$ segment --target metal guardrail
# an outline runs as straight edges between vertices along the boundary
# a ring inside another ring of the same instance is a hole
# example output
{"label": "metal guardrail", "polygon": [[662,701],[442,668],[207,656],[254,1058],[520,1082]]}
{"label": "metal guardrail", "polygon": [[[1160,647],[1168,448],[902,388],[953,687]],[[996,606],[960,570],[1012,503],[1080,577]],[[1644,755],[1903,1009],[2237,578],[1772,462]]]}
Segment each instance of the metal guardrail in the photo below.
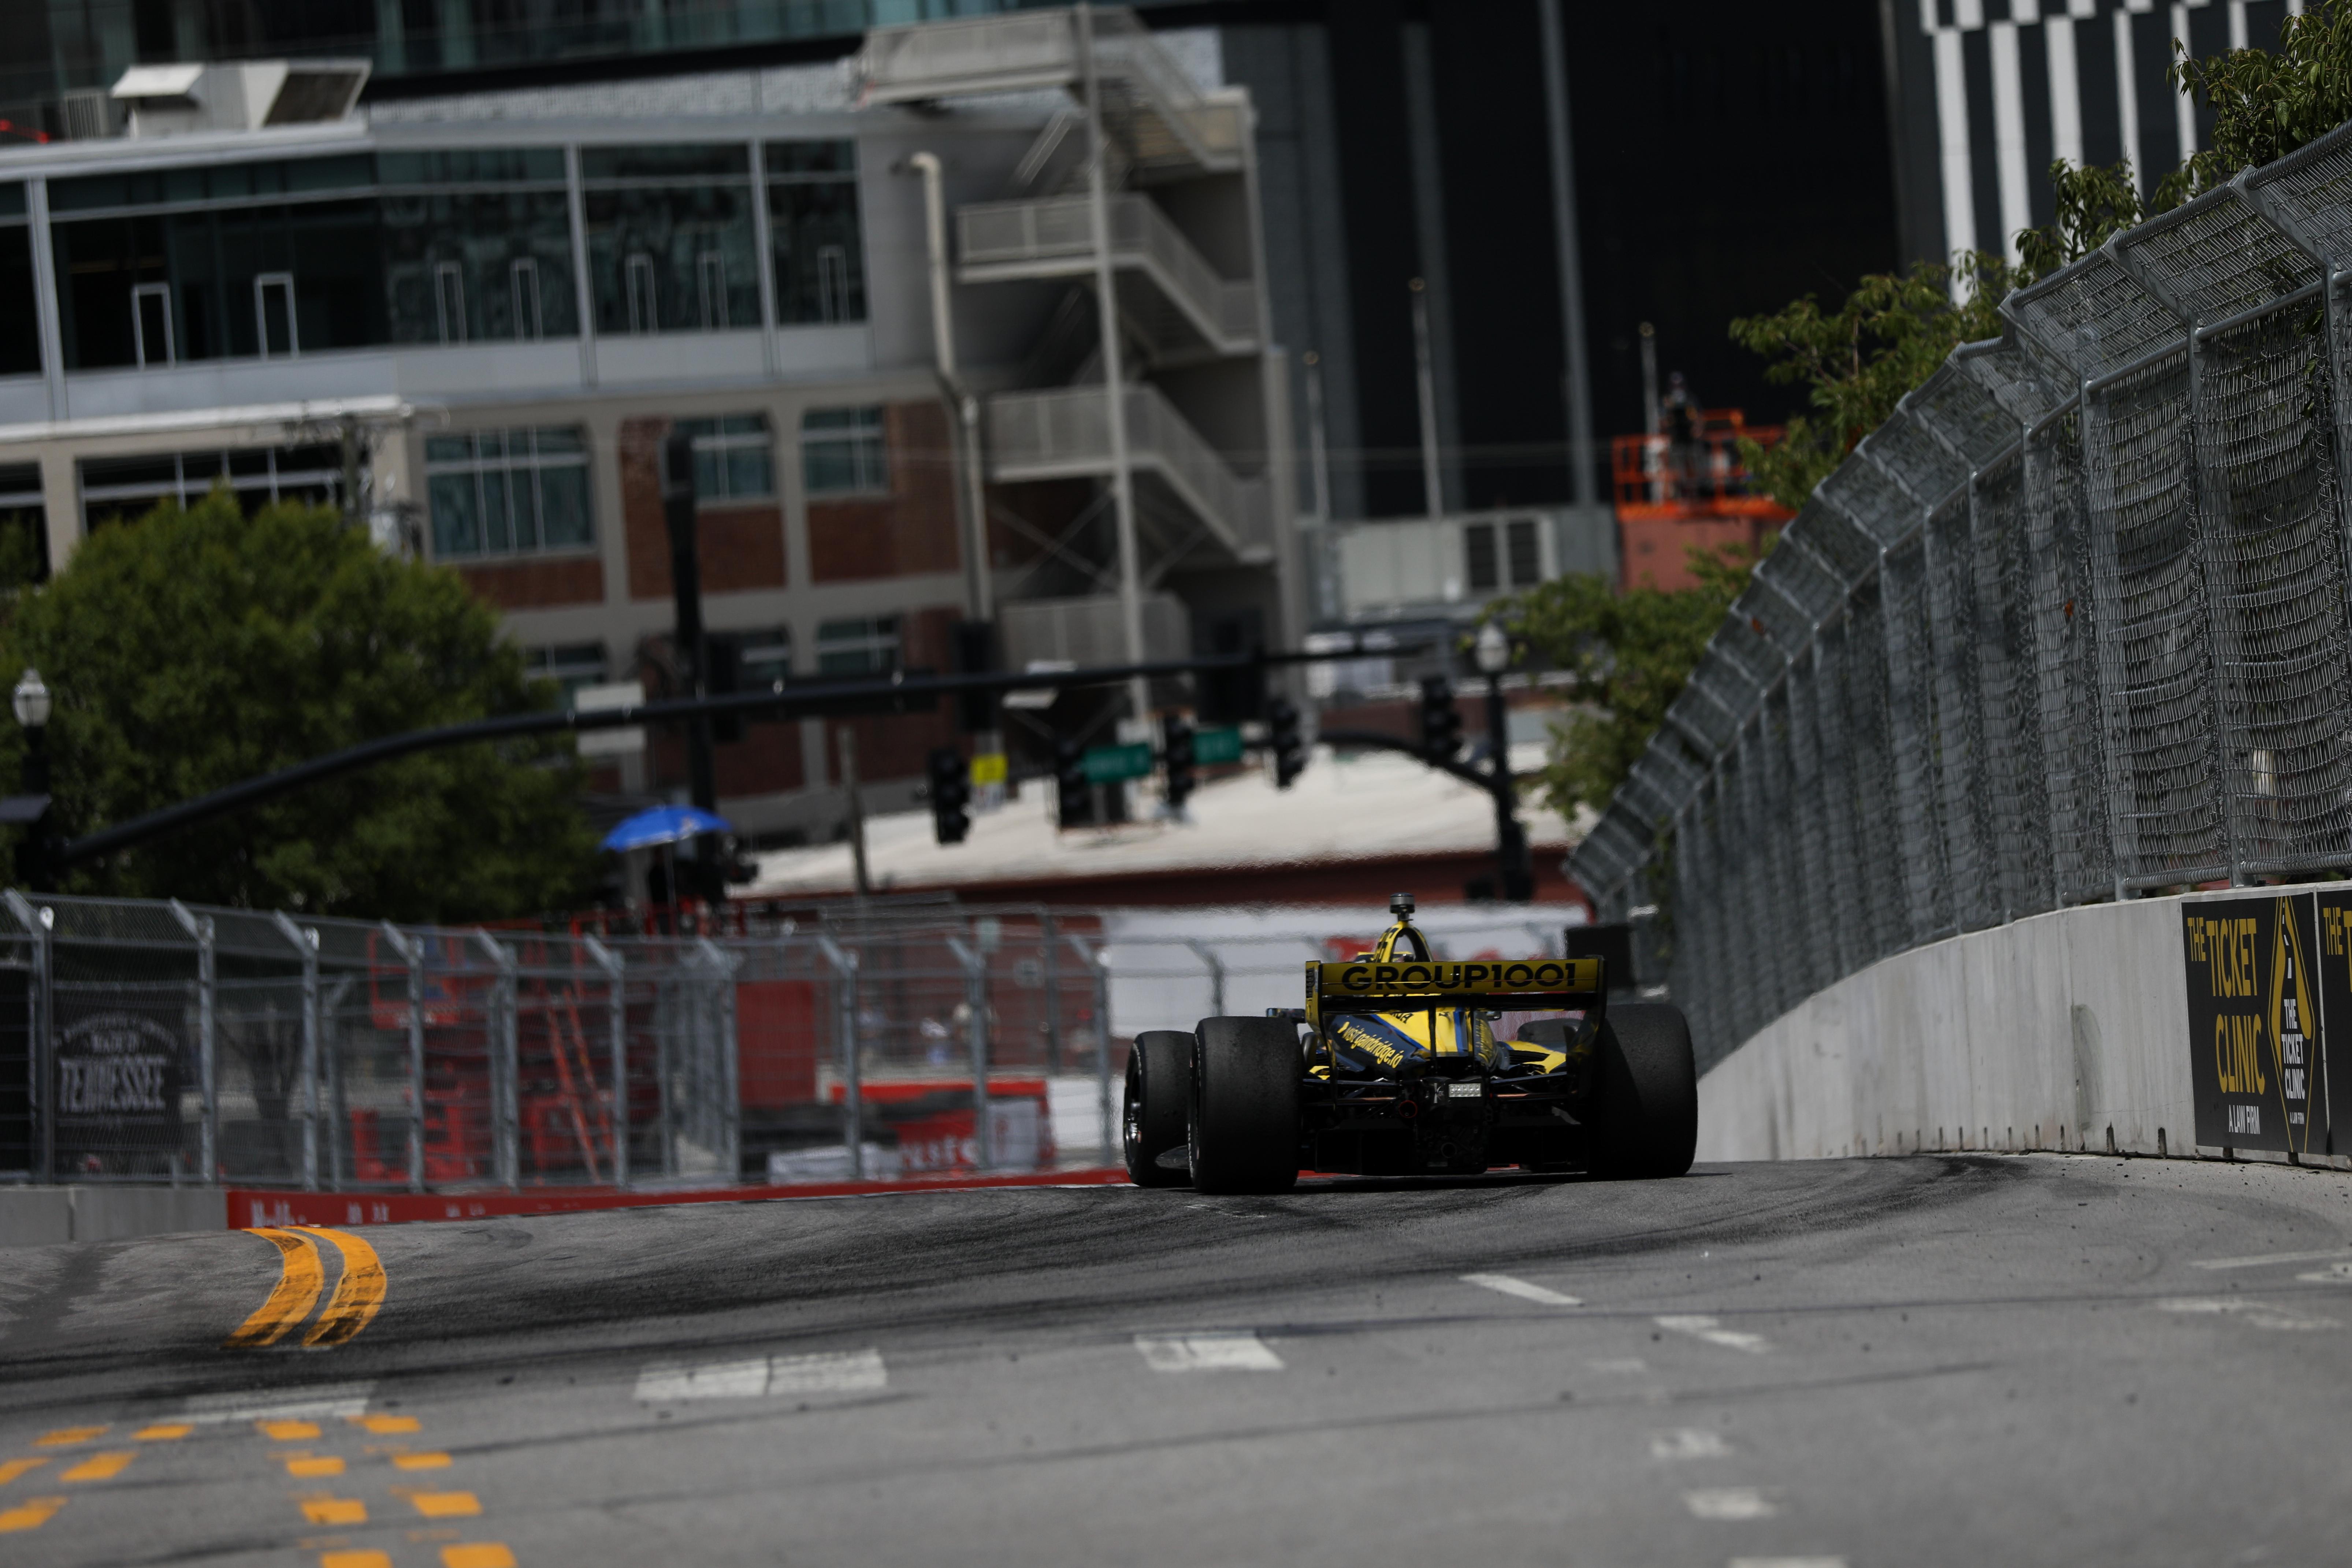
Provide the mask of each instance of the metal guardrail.
{"label": "metal guardrail", "polygon": [[1658,902],[1672,928],[1671,983],[1709,1062],[1811,993],[1895,951],[2059,907],[2210,881],[2306,877],[2352,868],[2352,501],[2344,486],[2352,398],[2352,125],[2148,224],[2002,303],[2003,338],[1961,348],[1818,489],[1717,632],[1655,740],[1569,864],[1608,914]]}
{"label": "metal guardrail", "polygon": [[[1272,495],[1264,479],[1239,479],[1154,385],[1138,383],[1124,391],[1130,459],[1137,470],[1156,472],[1237,555],[1271,548]],[[1107,398],[1100,385],[997,395],[989,399],[988,456],[992,478],[1010,480],[1086,476],[1108,472],[1110,458]]]}

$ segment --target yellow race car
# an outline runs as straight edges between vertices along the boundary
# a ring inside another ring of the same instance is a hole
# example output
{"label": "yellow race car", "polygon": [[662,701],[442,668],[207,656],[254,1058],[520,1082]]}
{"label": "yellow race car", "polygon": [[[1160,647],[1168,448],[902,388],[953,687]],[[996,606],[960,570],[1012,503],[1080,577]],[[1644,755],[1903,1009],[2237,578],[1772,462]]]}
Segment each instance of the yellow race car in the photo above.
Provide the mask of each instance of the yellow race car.
{"label": "yellow race car", "polygon": [[[1138,1036],[1127,1074],[1124,1121],[1126,1169],[1139,1186],[1192,1185],[1203,1193],[1287,1190],[1301,1170],[1371,1175],[1471,1174],[1503,1166],[1625,1177],[1681,1175],[1693,1163],[1696,1129],[1696,1075],[1688,1028],[1679,1010],[1666,1004],[1609,1005],[1601,959],[1438,962],[1412,921],[1413,898],[1399,893],[1390,906],[1397,919],[1374,950],[1344,963],[1308,963],[1304,1008],[1270,1010],[1266,1016],[1203,1018],[1194,1031],[1147,1031]],[[1507,1041],[1494,1027],[1506,1017],[1522,1020]]]}

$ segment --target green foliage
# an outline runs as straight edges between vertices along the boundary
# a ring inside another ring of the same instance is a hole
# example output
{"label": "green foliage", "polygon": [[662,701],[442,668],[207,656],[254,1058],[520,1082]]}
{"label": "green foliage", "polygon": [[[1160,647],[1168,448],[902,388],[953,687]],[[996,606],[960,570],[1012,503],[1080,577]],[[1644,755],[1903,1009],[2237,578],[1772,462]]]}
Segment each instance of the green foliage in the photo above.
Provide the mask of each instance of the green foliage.
{"label": "green foliage", "polygon": [[1769,315],[1734,320],[1729,330],[1734,341],[1769,361],[1766,379],[1783,384],[1804,384],[1814,414],[1792,416],[1780,444],[1768,447],[1743,438],[1740,455],[1759,489],[1793,511],[1804,505],[1815,486],[1842,462],[1856,442],[1887,417],[1904,395],[1925,380],[1959,343],[2000,336],[1996,305],[2015,281],[2009,268],[1996,257],[1972,251],[1960,258],[1960,301],[1954,301],[1954,269],[1918,262],[1906,273],[1866,276],[1837,311],[1826,311],[1811,294]]}
{"label": "green foliage", "polygon": [[2049,166],[2056,202],[2053,223],[2018,234],[2024,282],[2047,275],[2095,250],[2112,236],[2222,185],[2242,170],[2266,165],[2352,120],[2352,0],[2329,0],[2326,5],[2283,22],[2278,53],[2246,47],[2197,61],[2179,39],[2167,76],[2177,90],[2199,100],[2214,113],[2210,144],[2158,181],[2153,196],[2143,203],[2127,160],[2109,166],[2075,167],[2060,159]]}
{"label": "green foliage", "polygon": [[[20,593],[0,641],[0,670],[37,667],[57,697],[48,733],[60,829],[71,836],[375,737],[552,705],[554,687],[526,678],[519,650],[499,638],[496,616],[449,572],[389,557],[326,509],[276,505],[247,520],[223,489],[187,511],[163,505],[142,520],[99,530],[47,586]],[[593,875],[596,844],[577,804],[584,774],[568,739],[468,745],[393,761],[220,817],[69,873],[69,889],[415,921],[467,921],[531,913],[572,903]],[[23,732],[0,724],[0,765],[17,777]]]}
{"label": "green foliage", "polygon": [[2055,196],[2054,221],[2047,227],[2021,229],[2017,237],[2021,261],[2020,285],[2046,276],[2103,245],[2106,239],[2140,223],[2147,216],[2127,159],[2110,166],[2073,166],[2062,159],[2053,161],[2048,171]]}
{"label": "green foliage", "polygon": [[1727,609],[1745,586],[1757,556],[1735,545],[1713,551],[1692,548],[1687,556],[1699,585],[1672,592],[1642,585],[1619,594],[1608,578],[1578,573],[1547,582],[1492,607],[1518,647],[1572,677],[1565,694],[1574,705],[1565,722],[1553,728],[1554,743],[1541,784],[1549,804],[1565,817],[1581,805],[1601,809],[1640,757]]}

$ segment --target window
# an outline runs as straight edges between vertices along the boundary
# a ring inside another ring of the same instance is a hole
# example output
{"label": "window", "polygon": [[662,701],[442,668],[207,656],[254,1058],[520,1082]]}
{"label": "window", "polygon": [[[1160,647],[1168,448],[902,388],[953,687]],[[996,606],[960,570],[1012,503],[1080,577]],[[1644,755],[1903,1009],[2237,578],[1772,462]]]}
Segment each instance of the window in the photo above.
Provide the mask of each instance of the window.
{"label": "window", "polygon": [[1510,520],[1506,525],[1507,559],[1512,586],[1518,587],[1536,585],[1540,580],[1540,565],[1536,521],[1531,519]]}
{"label": "window", "polygon": [[597,331],[618,334],[719,330],[761,321],[749,147],[736,144],[583,148],[581,162]]}
{"label": "window", "polygon": [[899,618],[895,615],[877,617],[830,621],[820,624],[817,641],[817,671],[822,676],[848,676],[890,673],[898,668],[900,653]]}
{"label": "window", "polygon": [[801,437],[804,487],[809,497],[886,493],[888,488],[882,409],[869,408],[805,411],[803,416]]}
{"label": "window", "polygon": [[26,226],[26,200],[22,184],[0,184],[0,375],[37,374],[41,369],[37,328],[38,313],[29,228]]}
{"label": "window", "polygon": [[34,581],[47,580],[48,570],[45,498],[38,467],[34,465],[0,467],[0,587],[16,586],[21,572],[29,572]]}
{"label": "window", "polygon": [[321,444],[299,447],[85,458],[78,465],[85,528],[120,518],[142,516],[161,501],[189,508],[224,481],[247,514],[273,501],[299,501],[316,505],[338,506],[342,479],[341,450],[336,446]]}
{"label": "window", "polygon": [[788,627],[729,634],[737,647],[741,690],[771,686],[792,678],[791,637]]}
{"label": "window", "polygon": [[772,142],[763,147],[778,317],[784,323],[858,321],[866,319],[861,231],[854,142]]}
{"label": "window", "polygon": [[[1541,574],[1538,521],[1532,519],[1513,519],[1501,523],[1479,522],[1464,525],[1463,539],[1469,588],[1474,592],[1489,592],[1506,587],[1526,587],[1538,584]],[[1508,584],[1502,575],[1507,567]]]}
{"label": "window", "polygon": [[752,414],[677,421],[676,427],[689,434],[693,439],[698,501],[703,505],[726,504],[773,497],[772,442],[763,416]]}
{"label": "window", "polygon": [[606,652],[602,643],[584,643],[524,649],[526,668],[530,676],[552,679],[561,687],[566,705],[572,705],[580,688],[604,684],[606,677]]}
{"label": "window", "polygon": [[432,437],[426,442],[426,476],[436,557],[446,559],[572,551],[593,546],[594,539],[588,485],[588,458],[583,433],[575,428],[544,427]]}

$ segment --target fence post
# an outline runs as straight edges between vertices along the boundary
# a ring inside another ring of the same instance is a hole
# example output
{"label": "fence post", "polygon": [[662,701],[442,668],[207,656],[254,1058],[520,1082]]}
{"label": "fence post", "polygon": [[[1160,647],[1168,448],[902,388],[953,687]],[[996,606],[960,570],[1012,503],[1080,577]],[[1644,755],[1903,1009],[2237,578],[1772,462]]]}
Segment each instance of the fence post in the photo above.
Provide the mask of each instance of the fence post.
{"label": "fence post", "polygon": [[519,980],[517,958],[484,930],[477,928],[472,934],[497,968],[498,977],[491,993],[494,1020],[485,1020],[490,1046],[494,1160],[499,1182],[511,1192],[520,1188],[519,1120]]}
{"label": "fence post", "polygon": [[55,1078],[52,1034],[54,1016],[50,928],[45,910],[37,910],[22,894],[12,889],[0,890],[9,910],[29,936],[33,949],[33,970],[28,989],[28,1043],[27,1058],[31,1109],[35,1120],[33,1160],[35,1179],[45,1185],[55,1181]]}
{"label": "fence post", "polygon": [[196,942],[198,952],[197,993],[199,1067],[203,1106],[203,1121],[200,1136],[200,1154],[206,1184],[219,1183],[219,1110],[214,948],[214,923],[209,916],[196,916],[176,899],[168,900],[169,910]]}
{"label": "fence post", "polygon": [[946,942],[966,973],[967,1040],[972,1080],[975,1164],[982,1172],[995,1168],[996,1159],[989,1095],[988,1055],[989,1051],[985,955],[956,937],[949,937]]}
{"label": "fence post", "polygon": [[741,1180],[740,1148],[740,1058],[734,977],[740,963],[740,958],[706,936],[698,939],[697,946],[712,968],[717,981],[717,1037],[715,1040],[720,1159],[730,1184]]}
{"label": "fence post", "polygon": [[843,1129],[849,1176],[863,1180],[862,1062],[858,1038],[857,954],[842,947],[832,937],[821,933],[816,936],[817,945],[835,973],[836,1048],[844,1089]]}
{"label": "fence post", "polygon": [[630,1140],[625,984],[625,961],[593,936],[583,935],[581,939],[593,961],[604,972],[607,982],[613,1139],[610,1155],[615,1187],[626,1190],[630,1182]]}
{"label": "fence post", "polygon": [[319,1139],[320,1030],[317,937],[315,927],[306,932],[282,911],[272,911],[271,919],[282,936],[293,946],[301,963],[302,1039],[300,1068],[300,1097],[302,1129],[302,1176],[304,1191],[319,1191]]}
{"label": "fence post", "polygon": [[1210,1016],[1225,1016],[1225,967],[1208,944],[1201,941],[1187,939],[1186,944],[1204,964],[1211,979],[1211,1003]]}
{"label": "fence post", "polygon": [[1098,1121],[1101,1162],[1107,1166],[1118,1161],[1118,1146],[1111,1083],[1110,1053],[1110,1020],[1108,975],[1108,946],[1090,952],[1078,935],[1072,933],[1064,937],[1091,972],[1095,994]]}
{"label": "fence post", "polygon": [[346,999],[360,978],[347,973],[328,985],[320,1005],[324,1089],[327,1104],[326,1164],[329,1190],[341,1191],[350,1166],[344,1153],[349,1122],[345,1081],[340,1068],[338,1053],[322,1039],[326,1019],[340,1016]]}
{"label": "fence post", "polygon": [[413,1193],[425,1191],[425,1140],[424,947],[423,940],[413,942],[388,921],[381,923],[382,933],[406,965],[408,1003],[408,1066],[409,1112],[406,1134],[406,1159],[409,1188]]}
{"label": "fence post", "polygon": [[1049,1079],[1059,1075],[1062,1068],[1062,1039],[1057,955],[1058,943],[1053,913],[1049,908],[1040,912],[1042,961],[1046,1008],[1047,1076]]}

